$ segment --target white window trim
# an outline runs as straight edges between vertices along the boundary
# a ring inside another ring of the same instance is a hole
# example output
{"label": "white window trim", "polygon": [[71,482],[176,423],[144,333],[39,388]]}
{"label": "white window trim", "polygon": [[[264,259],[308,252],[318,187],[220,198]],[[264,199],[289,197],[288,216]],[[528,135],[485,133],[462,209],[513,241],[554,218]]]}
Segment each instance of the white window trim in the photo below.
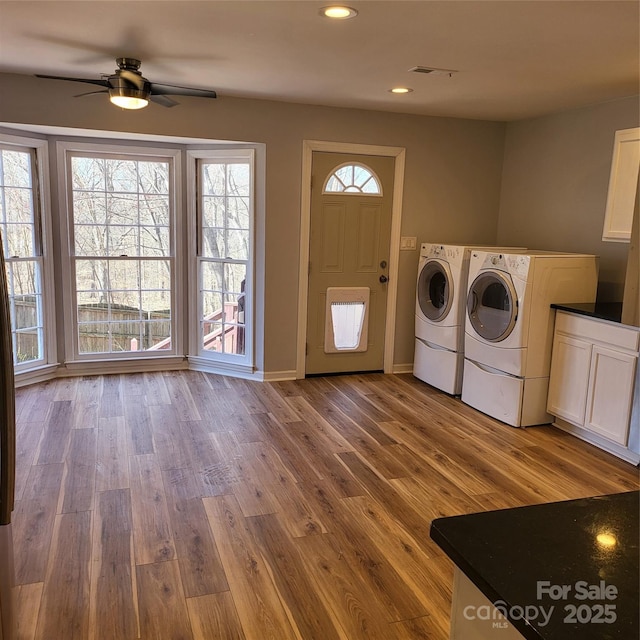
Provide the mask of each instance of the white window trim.
{"label": "white window trim", "polygon": [[[185,317],[181,310],[185,308],[186,300],[183,287],[179,285],[184,282],[181,254],[183,245],[183,213],[181,149],[154,146],[144,147],[112,144],[63,141],[56,142],[58,188],[60,211],[61,240],[61,261],[63,273],[63,289],[66,365],[78,362],[90,362],[160,360],[174,359],[185,353],[183,340]],[[145,351],[135,352],[117,352],[80,354],[78,350],[74,274],[71,240],[71,220],[72,204],[69,199],[69,157],[73,152],[124,156],[166,158],[172,163],[172,208],[173,214],[171,222],[172,254],[174,269],[174,279],[171,284],[171,303],[172,307],[171,328],[172,350],[164,353]]]}
{"label": "white window trim", "polygon": [[[295,377],[294,371],[264,373],[265,308],[266,144],[257,142],[245,142],[100,130],[81,129],[43,125],[18,125],[11,123],[1,123],[0,135],[19,144],[43,149],[37,156],[43,167],[39,174],[43,202],[43,244],[47,249],[46,308],[46,331],[49,363],[16,375],[16,387],[60,377],[88,374],[134,372],[189,369],[255,380],[287,380]],[[157,155],[165,148],[184,158],[181,171],[176,166],[176,199],[182,208],[177,210],[176,255],[176,279],[180,283],[178,294],[182,306],[175,311],[181,316],[182,328],[174,338],[182,345],[177,356],[162,356],[74,361],[66,343],[69,309],[69,284],[68,280],[69,260],[64,253],[68,247],[65,184],[62,172],[65,148],[94,151],[99,150]],[[254,269],[253,310],[254,367],[250,368],[202,359],[185,351],[184,346],[188,344],[188,317],[186,287],[191,286],[193,279],[186,280],[193,267],[187,235],[195,231],[193,213],[190,208],[195,201],[193,181],[189,177],[188,153],[200,154],[223,150],[253,149],[255,153],[254,176]],[[51,208],[51,192],[57,212]],[[49,160],[54,173],[49,172]]]}
{"label": "white window trim", "polygon": [[0,141],[6,145],[35,150],[35,154],[37,182],[37,195],[39,199],[42,251],[42,271],[41,275],[42,287],[43,325],[44,348],[42,359],[15,364],[16,384],[40,374],[44,371],[54,371],[57,363],[56,304],[54,285],[54,279],[51,204],[49,161],[49,148],[48,141],[44,139],[0,133]]}
{"label": "white window trim", "polygon": [[[255,305],[256,297],[256,250],[255,233],[258,207],[257,198],[257,149],[254,145],[245,147],[196,149],[187,150],[187,183],[188,195],[187,213],[189,222],[188,227],[188,252],[189,312],[190,321],[188,329],[189,337],[189,361],[199,370],[223,373],[244,377],[256,371],[256,351],[254,346],[257,342]],[[251,203],[249,237],[249,257],[247,261],[247,275],[245,285],[245,355],[229,354],[202,350],[200,343],[200,320],[202,313],[200,295],[200,276],[198,248],[197,244],[199,219],[197,213],[200,194],[196,192],[198,181],[198,160],[214,160],[231,161],[235,159],[251,163]]]}

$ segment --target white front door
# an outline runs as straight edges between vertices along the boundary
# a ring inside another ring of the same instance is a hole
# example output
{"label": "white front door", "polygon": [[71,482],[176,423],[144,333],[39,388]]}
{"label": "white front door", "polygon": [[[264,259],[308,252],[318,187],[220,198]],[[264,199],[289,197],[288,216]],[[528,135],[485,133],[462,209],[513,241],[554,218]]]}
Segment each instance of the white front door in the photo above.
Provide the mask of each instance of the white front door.
{"label": "white front door", "polygon": [[306,374],[312,374],[383,370],[385,332],[395,158],[390,157],[320,152],[313,152],[308,286]]}

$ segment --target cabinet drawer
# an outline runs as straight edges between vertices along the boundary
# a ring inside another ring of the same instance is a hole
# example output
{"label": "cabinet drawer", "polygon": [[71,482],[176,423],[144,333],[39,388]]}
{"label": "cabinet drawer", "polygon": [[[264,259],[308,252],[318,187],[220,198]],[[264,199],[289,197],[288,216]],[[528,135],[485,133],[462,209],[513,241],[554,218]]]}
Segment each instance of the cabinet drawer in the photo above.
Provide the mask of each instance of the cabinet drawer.
{"label": "cabinet drawer", "polygon": [[640,331],[635,328],[569,313],[558,311],[556,315],[556,322],[555,327],[556,331],[598,342],[611,346],[638,352],[640,343]]}

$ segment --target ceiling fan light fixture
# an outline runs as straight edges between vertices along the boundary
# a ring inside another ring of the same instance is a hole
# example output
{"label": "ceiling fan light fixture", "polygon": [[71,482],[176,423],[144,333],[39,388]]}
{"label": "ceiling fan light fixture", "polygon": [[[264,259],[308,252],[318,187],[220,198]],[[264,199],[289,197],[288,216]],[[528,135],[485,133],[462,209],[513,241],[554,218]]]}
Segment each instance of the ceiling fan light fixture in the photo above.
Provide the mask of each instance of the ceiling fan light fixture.
{"label": "ceiling fan light fixture", "polygon": [[82,93],[75,97],[99,93],[108,93],[110,101],[115,105],[121,108],[131,110],[138,110],[147,106],[152,101],[164,107],[175,107],[178,103],[169,96],[173,95],[197,97],[214,99],[218,96],[214,90],[187,87],[163,83],[152,84],[139,72],[140,61],[132,58],[116,58],[118,68],[110,75],[103,74],[100,79],[72,77],[52,75],[36,74],[37,77],[70,82],[86,83],[101,86],[101,90]]}
{"label": "ceiling fan light fixture", "polygon": [[342,5],[332,5],[321,8],[321,15],[329,18],[336,19],[347,19],[355,17],[358,13],[356,9]]}
{"label": "ceiling fan light fixture", "polygon": [[120,87],[109,88],[110,101],[115,105],[124,109],[134,110],[141,109],[147,106],[149,102],[149,93],[146,91],[133,88],[120,86]]}

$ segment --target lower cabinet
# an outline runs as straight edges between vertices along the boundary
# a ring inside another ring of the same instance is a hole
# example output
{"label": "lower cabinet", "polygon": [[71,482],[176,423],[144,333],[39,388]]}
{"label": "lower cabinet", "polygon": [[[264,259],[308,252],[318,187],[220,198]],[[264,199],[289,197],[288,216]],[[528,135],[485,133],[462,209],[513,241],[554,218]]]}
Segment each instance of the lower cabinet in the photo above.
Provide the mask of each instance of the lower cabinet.
{"label": "lower cabinet", "polygon": [[627,446],[636,366],[638,356],[604,347],[595,344],[592,350],[588,392],[584,425],[587,428],[622,445]]}
{"label": "lower cabinet", "polygon": [[562,417],[576,424],[582,425],[584,421],[589,384],[589,380],[592,345],[588,342],[571,337],[557,331],[554,338],[547,410],[553,415]]}
{"label": "lower cabinet", "polygon": [[617,445],[627,447],[628,443],[640,334],[635,328],[557,311],[547,409],[551,414]]}

